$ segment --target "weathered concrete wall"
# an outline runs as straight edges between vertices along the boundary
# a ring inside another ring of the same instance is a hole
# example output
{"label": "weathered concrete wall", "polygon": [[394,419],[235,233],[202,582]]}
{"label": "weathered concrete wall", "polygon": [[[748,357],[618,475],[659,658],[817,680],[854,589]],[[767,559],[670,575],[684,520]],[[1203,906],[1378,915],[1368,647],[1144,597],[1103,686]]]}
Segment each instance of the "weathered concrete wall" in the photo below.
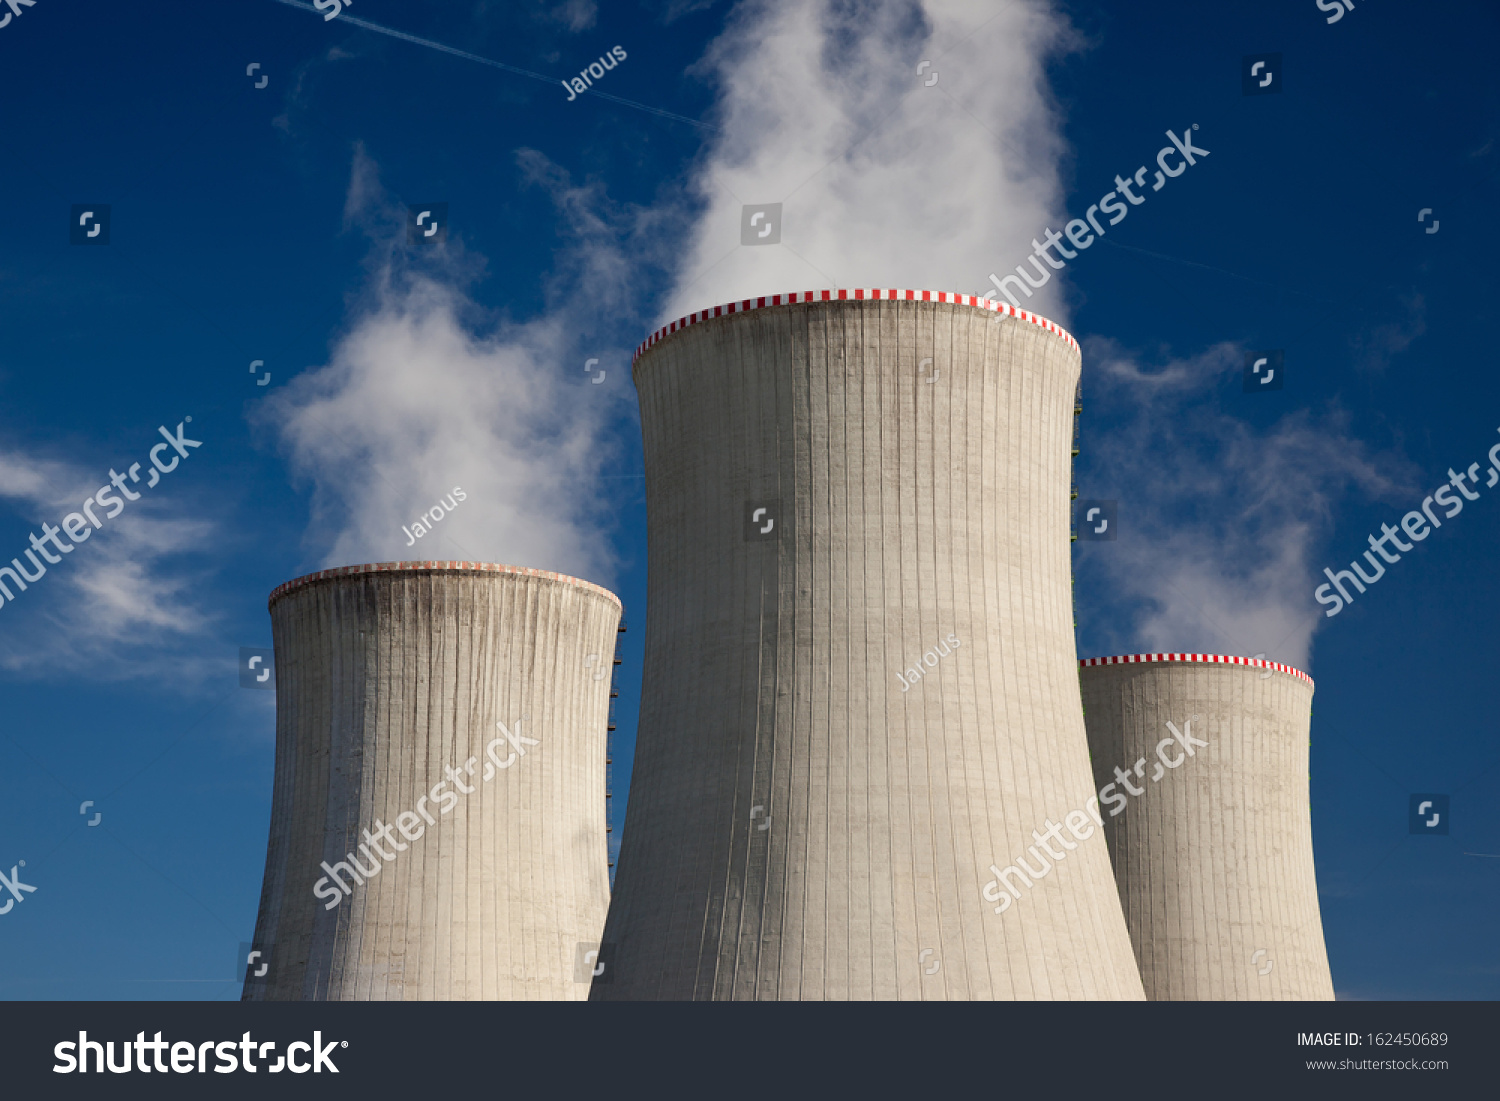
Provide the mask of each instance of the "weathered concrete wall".
{"label": "weathered concrete wall", "polygon": [[[251,1000],[583,999],[590,987],[579,944],[596,949],[608,902],[604,777],[609,675],[621,605],[604,589],[562,575],[473,563],[388,563],[330,571],[289,582],[271,596],[277,680],[277,750],[270,843],[255,942],[270,966],[264,979],[247,978],[244,997]],[[323,861],[334,867],[351,894],[324,881]],[[366,843],[377,823],[407,825]],[[374,877],[336,868],[351,857]]]}
{"label": "weathered concrete wall", "polygon": [[[650,571],[641,720],[606,940],[613,970],[594,984],[595,999],[1098,999],[1142,997],[1104,846],[1096,841],[1003,916],[981,897],[991,861],[1031,841],[1031,831],[1091,795],[1070,611],[1069,484],[1072,407],[1081,359],[1072,338],[998,311],[950,301],[840,301],[774,306],[702,321],[652,344],[635,363],[645,446]],[[772,537],[747,523],[758,503],[774,501]],[[923,675],[904,691],[897,674],[920,665]]]}
{"label": "weathered concrete wall", "polygon": [[[1317,899],[1310,820],[1308,769],[1312,682],[1298,670],[1252,659],[1137,661],[1166,655],[1138,655],[1126,663],[1084,665],[1080,675],[1096,783],[1129,800],[1124,810],[1106,796],[1106,836],[1146,995],[1153,1000],[1331,1000],[1334,996]],[[1143,795],[1132,796],[1117,779],[1114,769],[1123,768]]]}

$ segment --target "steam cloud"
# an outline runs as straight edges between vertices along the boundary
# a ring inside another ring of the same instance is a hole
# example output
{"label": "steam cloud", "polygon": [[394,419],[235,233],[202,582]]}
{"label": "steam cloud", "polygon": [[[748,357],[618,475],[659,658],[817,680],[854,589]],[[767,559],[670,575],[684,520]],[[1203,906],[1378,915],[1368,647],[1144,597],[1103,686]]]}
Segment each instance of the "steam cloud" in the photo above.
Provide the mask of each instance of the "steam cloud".
{"label": "steam cloud", "polygon": [[[294,379],[281,393],[269,396],[256,420],[276,427],[294,472],[314,484],[311,543],[325,547],[324,567],[375,561],[446,559],[499,562],[565,572],[609,584],[615,566],[608,543],[601,469],[615,457],[606,429],[622,388],[587,388],[578,351],[577,312],[550,311],[527,323],[486,319],[462,289],[479,265],[453,240],[443,268],[419,270],[401,250],[406,215],[387,202],[372,162],[357,154],[345,208],[348,219],[367,228],[374,241],[373,273],[366,301],[333,350],[329,364]],[[627,273],[608,240],[614,231],[598,214],[588,188],[573,188],[564,175],[535,153],[519,158],[530,179],[548,188],[582,244],[564,265],[587,273],[599,300],[609,301]],[[454,489],[462,486],[468,501],[439,520],[412,546],[404,530]]]}
{"label": "steam cloud", "polygon": [[[800,0],[746,0],[694,71],[720,87],[719,132],[694,178],[693,190],[702,207],[663,316],[669,319],[730,300],[789,291],[838,287],[890,287],[986,293],[989,273],[1031,253],[1030,242],[1063,208],[1059,166],[1066,149],[1045,79],[1045,63],[1073,42],[1069,26],[1046,2],[937,0],[850,5]],[[739,237],[743,205],[783,203],[781,245],[743,248]],[[1064,322],[1056,281],[1026,305]]]}

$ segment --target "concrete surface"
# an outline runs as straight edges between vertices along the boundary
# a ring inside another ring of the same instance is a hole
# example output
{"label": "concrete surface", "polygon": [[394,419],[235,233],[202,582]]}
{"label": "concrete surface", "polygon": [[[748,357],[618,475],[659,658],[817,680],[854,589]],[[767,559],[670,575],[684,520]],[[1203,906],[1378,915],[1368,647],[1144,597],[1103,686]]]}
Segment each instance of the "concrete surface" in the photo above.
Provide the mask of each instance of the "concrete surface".
{"label": "concrete surface", "polygon": [[[1172,661],[1086,666],[1080,671],[1096,783],[1118,785],[1115,767],[1131,772],[1131,783],[1145,792],[1114,817],[1105,807],[1106,834],[1121,899],[1147,997],[1153,1000],[1332,1000],[1334,995],[1323,935],[1315,879],[1310,818],[1308,770],[1312,683],[1303,675],[1264,666]],[[1168,721],[1194,741],[1208,741],[1187,758]],[[1152,782],[1161,760],[1179,762]],[[1132,769],[1144,757],[1143,778]]]}
{"label": "concrete surface", "polygon": [[[613,969],[594,984],[595,999],[1140,999],[1142,995],[1104,844],[1095,839],[1003,915],[982,897],[991,864],[1028,844],[1043,820],[1080,806],[1092,794],[1070,612],[1069,487],[1072,408],[1081,359],[1071,338],[989,309],[942,302],[835,301],[770,307],[704,321],[653,342],[634,364],[644,433],[650,569],[640,726],[606,941]],[[896,674],[920,666],[923,675],[906,691]]]}
{"label": "concrete surface", "polygon": [[[271,597],[277,683],[277,745],[270,843],[255,942],[269,971],[245,982],[245,1000],[583,999],[592,977],[582,955],[597,948],[608,900],[604,781],[609,675],[621,605],[604,589],[560,575],[473,563],[387,563],[315,574],[280,587]],[[378,836],[374,844],[392,860],[358,848],[377,821],[409,828]],[[332,910],[326,904],[342,893],[325,880],[325,861],[351,890]],[[359,867],[380,869],[361,883],[337,866],[352,855]]]}

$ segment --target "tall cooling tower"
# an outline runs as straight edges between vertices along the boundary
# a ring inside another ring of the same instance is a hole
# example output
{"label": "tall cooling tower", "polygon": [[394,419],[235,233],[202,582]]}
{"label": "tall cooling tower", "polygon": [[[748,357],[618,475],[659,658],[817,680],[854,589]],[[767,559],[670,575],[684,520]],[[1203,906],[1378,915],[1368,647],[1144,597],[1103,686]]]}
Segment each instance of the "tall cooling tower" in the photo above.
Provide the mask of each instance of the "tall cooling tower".
{"label": "tall cooling tower", "polygon": [[621,604],[613,594],[587,582],[545,571],[466,562],[398,562],[326,570],[283,584],[270,595],[277,677],[277,739],[270,841],[254,949],[262,954],[246,970],[246,1000],[583,999],[587,991],[609,898],[605,822],[605,742],[611,665]]}
{"label": "tall cooling tower", "polygon": [[676,322],[641,345],[634,367],[644,436],[650,567],[641,718],[604,951],[610,962],[590,996],[600,999],[1140,999],[1142,994],[1103,844],[1087,846],[1003,916],[983,897],[991,863],[1091,794],[1070,612],[1070,446],[1078,344],[1050,321],[992,302],[950,293],[871,290],[792,294],[729,304]]}
{"label": "tall cooling tower", "polygon": [[1087,659],[1080,670],[1089,742],[1119,891],[1147,997],[1153,1000],[1331,1000],[1334,996],[1319,911],[1312,847],[1308,774],[1312,681],[1305,673],[1285,665],[1249,658],[1194,654],[1148,654]]}

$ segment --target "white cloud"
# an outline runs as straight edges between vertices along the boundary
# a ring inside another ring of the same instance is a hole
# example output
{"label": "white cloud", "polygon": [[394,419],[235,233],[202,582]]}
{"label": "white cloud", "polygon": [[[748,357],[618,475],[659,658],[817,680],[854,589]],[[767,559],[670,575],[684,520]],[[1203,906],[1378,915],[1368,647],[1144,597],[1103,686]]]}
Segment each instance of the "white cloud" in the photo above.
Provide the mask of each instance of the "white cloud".
{"label": "white cloud", "polygon": [[[1262,432],[1220,407],[1221,395],[1236,394],[1245,350],[1229,342],[1149,368],[1110,340],[1085,340],[1085,414],[1080,496],[1119,500],[1121,536],[1117,542],[1079,545],[1079,620],[1086,633],[1106,638],[1110,653],[1165,651],[1259,653],[1307,669],[1314,633],[1325,619],[1311,597],[1317,565],[1311,555],[1329,536],[1335,503],[1353,489],[1372,499],[1400,501],[1414,482],[1410,466],[1394,456],[1378,455],[1349,432],[1348,418],[1334,408],[1319,415],[1305,409],[1288,414]],[[1090,408],[1125,416],[1103,433],[1087,431]]]}
{"label": "white cloud", "polygon": [[[989,272],[1010,268],[1031,252],[1030,240],[1063,210],[1060,165],[1066,150],[1043,70],[1049,58],[1072,45],[1072,31],[1049,3],[931,0],[921,5],[890,0],[858,6],[801,0],[746,0],[694,71],[720,86],[717,133],[692,184],[702,208],[663,317],[672,318],[712,305],[754,295],[833,287],[898,287],[984,293]],[[740,246],[741,205],[783,203],[781,245]],[[1027,301],[1027,306],[1064,321],[1056,279]],[[921,60],[933,63],[917,76]]]}

